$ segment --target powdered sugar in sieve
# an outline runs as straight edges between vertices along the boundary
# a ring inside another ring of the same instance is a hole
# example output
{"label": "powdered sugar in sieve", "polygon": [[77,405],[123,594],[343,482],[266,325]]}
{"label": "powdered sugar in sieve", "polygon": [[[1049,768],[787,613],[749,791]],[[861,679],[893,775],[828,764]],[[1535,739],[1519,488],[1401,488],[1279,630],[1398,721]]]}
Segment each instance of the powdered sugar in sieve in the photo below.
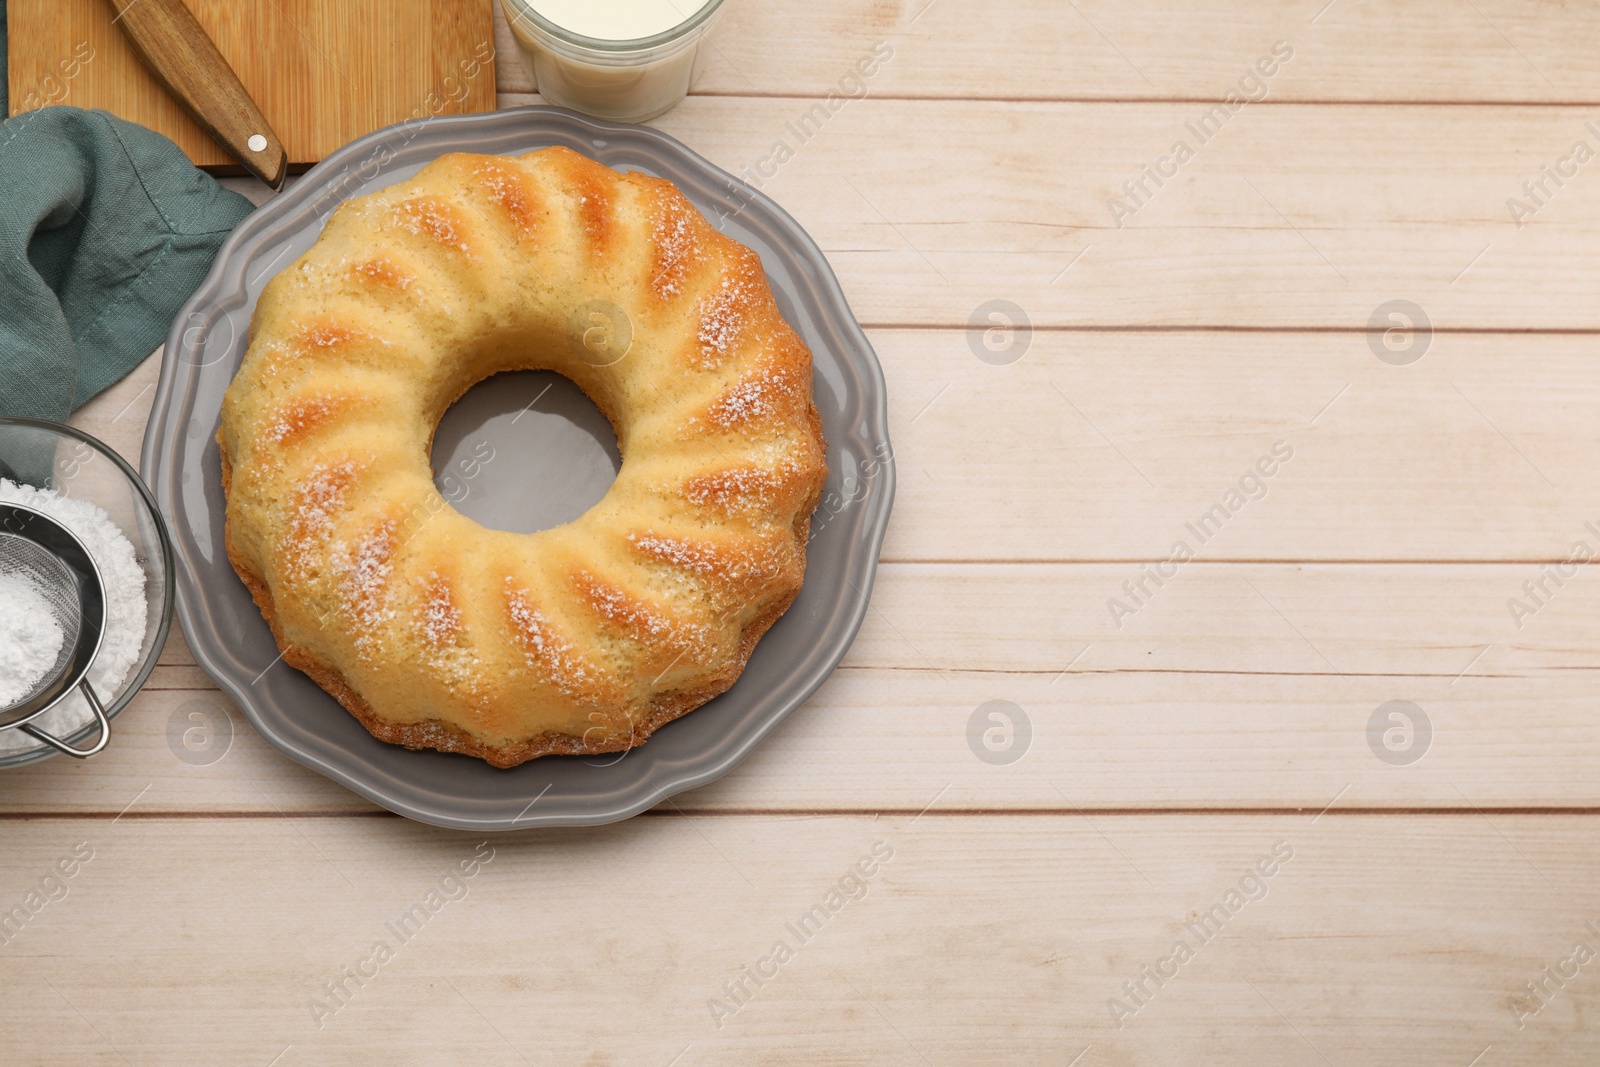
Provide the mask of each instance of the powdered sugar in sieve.
{"label": "powdered sugar in sieve", "polygon": [[0,573],[0,708],[17,703],[31,695],[44,680],[59,658],[65,639],[65,632],[49,600],[36,582],[21,574]]}
{"label": "powdered sugar in sieve", "polygon": [[[93,560],[101,580],[106,612],[103,639],[86,678],[108,707],[140,655],[147,625],[146,576],[127,537],[105,511],[92,503],[0,478],[0,503],[17,504],[46,515],[75,535]],[[80,692],[74,692],[32,724],[58,737],[67,737],[90,723],[95,716]],[[6,704],[4,689],[9,679],[20,687],[27,666],[19,667],[14,678],[7,670],[7,620],[12,619],[6,587],[0,585],[0,707]],[[43,744],[22,730],[0,730],[0,752],[39,747]],[[47,646],[51,639],[47,630],[43,635],[30,631],[30,639]],[[59,625],[55,639],[57,653],[66,635]],[[41,674],[55,658],[53,654],[41,667]],[[28,595],[20,586],[14,586],[21,596]],[[36,685],[40,679],[32,678],[27,685]],[[44,595],[36,587],[33,595]],[[0,573],[0,583],[8,577]]]}

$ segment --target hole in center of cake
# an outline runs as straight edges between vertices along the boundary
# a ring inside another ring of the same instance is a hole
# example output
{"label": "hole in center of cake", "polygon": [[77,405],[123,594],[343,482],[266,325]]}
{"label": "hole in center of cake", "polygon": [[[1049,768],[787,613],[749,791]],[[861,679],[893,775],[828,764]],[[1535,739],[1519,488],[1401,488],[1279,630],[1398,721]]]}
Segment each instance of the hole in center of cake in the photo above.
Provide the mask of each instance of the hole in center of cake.
{"label": "hole in center of cake", "polygon": [[606,417],[573,381],[553,371],[516,371],[497,374],[475,385],[445,412],[434,435],[431,462],[436,489],[460,513],[489,528],[528,534],[575,520],[601,500],[617,476],[621,462],[616,437]]}

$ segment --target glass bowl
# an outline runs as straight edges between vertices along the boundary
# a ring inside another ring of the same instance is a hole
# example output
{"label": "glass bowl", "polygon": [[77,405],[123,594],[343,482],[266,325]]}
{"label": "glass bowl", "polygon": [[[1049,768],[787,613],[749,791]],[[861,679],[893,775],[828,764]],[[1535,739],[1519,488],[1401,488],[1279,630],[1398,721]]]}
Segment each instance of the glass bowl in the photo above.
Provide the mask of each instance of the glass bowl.
{"label": "glass bowl", "polygon": [[[40,420],[0,417],[0,479],[54,492],[61,496],[88,502],[102,509],[132,545],[136,562],[145,574],[146,622],[137,653],[120,684],[112,691],[96,690],[109,720],[114,720],[147,681],[164,646],[172,620],[174,601],[173,558],[169,534],[153,497],[133,467],[104,443],[73,427]],[[30,723],[78,749],[98,739],[100,728],[91,709],[78,693]],[[56,749],[15,727],[0,730],[0,770],[30,764],[58,754]]]}

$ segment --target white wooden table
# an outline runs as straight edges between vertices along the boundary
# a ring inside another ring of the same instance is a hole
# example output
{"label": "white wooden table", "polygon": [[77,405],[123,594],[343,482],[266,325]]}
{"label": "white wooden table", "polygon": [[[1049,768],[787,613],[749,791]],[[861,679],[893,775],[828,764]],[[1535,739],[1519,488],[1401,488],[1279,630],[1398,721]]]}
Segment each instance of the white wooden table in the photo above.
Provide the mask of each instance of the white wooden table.
{"label": "white wooden table", "polygon": [[[732,0],[700,90],[658,124],[730,171],[756,175],[826,249],[888,375],[900,489],[870,615],[844,666],[811,702],[727,779],[611,828],[472,838],[399,820],[275,753],[233,710],[231,745],[185,763],[169,733],[225,709],[177,635],[107,753],[83,766],[61,759],[0,777],[0,911],[20,904],[61,859],[93,854],[0,950],[1,1060],[22,1064],[991,1064],[1584,1064],[1600,1062],[1600,779],[1600,568],[1548,569],[1600,547],[1600,162],[1577,162],[1574,141],[1600,152],[1600,15],[1587,5],[1514,0],[1007,0],[852,0],[794,6]],[[157,370],[155,358],[76,419],[136,456]],[[792,127],[882,42],[894,54],[803,140]],[[1032,328],[985,336],[968,324],[993,299],[1022,308]],[[535,100],[501,27],[501,103]],[[1391,308],[1419,308],[1429,325],[1384,336]],[[1010,740],[980,705],[1012,704]],[[1261,98],[1212,113],[1230,91]]]}

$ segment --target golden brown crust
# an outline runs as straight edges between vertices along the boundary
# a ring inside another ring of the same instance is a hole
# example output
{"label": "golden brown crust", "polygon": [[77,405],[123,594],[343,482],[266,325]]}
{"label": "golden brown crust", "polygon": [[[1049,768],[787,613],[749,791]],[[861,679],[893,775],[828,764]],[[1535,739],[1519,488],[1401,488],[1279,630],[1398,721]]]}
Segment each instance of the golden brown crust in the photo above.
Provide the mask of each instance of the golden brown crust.
{"label": "golden brown crust", "polygon": [[[333,697],[377,739],[414,750],[436,750],[476,757],[505,770],[546,755],[600,755],[642,745],[656,730],[721,695],[737,681],[759,641],[794,602],[798,589],[746,626],[738,656],[724,675],[694,691],[672,694],[657,700],[627,740],[593,745],[567,734],[549,732],[516,744],[491,747],[455,725],[435,719],[417,723],[394,723],[382,719],[333,667],[317,659],[310,651],[288,643],[281,632],[274,602],[264,582],[235,553],[229,524],[225,524],[224,550],[267,623],[286,663],[306,674]],[[796,532],[801,545],[807,540],[813,503],[801,513]],[[231,488],[232,471],[225,447],[221,451],[224,493]]]}
{"label": "golden brown crust", "polygon": [[[507,768],[543,755],[621,752],[731,687],[756,645],[800,593],[810,521],[826,476],[820,417],[810,397],[811,355],[779,314],[755,253],[714,230],[668,181],[619,173],[562,148],[514,159],[447,155],[410,181],[340,207],[314,248],[267,286],[251,322],[251,348],[225,400],[219,438],[228,507],[224,548],[290,665],[306,673],[380,741],[464,754]],[[614,426],[625,462],[604,514],[512,542],[461,518],[432,490],[425,461],[439,414],[484,375],[525,366],[550,366],[576,379]],[[572,346],[571,325],[599,296],[627,302],[638,357],[617,370]],[[568,362],[533,362],[511,347],[441,360],[515,324],[518,313],[567,336]]]}

